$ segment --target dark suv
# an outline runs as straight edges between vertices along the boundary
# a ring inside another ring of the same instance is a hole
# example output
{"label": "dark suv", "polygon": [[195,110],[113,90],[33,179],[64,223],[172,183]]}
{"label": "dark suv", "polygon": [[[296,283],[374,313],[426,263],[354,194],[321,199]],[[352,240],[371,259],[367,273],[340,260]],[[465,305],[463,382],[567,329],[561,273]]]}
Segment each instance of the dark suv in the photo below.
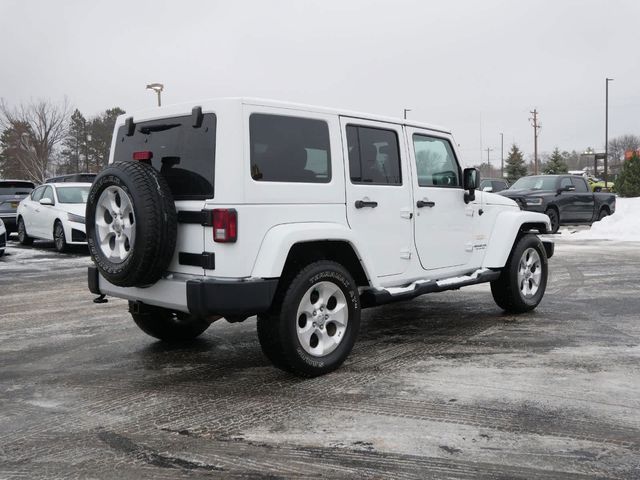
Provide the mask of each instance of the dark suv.
{"label": "dark suv", "polygon": [[5,224],[8,236],[12,232],[17,231],[16,226],[16,211],[19,203],[24,198],[36,187],[33,182],[22,180],[0,180],[0,216]]}

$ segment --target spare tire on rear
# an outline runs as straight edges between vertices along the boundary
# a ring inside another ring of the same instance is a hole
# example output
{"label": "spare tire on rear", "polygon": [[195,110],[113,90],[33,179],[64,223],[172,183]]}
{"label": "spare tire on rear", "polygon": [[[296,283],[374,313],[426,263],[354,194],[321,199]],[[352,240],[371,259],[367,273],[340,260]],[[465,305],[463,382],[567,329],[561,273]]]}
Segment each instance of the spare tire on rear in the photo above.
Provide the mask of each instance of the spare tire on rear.
{"label": "spare tire on rear", "polygon": [[103,277],[112,284],[123,287],[147,286],[156,282],[168,268],[175,249],[177,233],[177,217],[173,197],[165,179],[149,164],[135,161],[124,161],[108,165],[95,179],[89,193],[86,210],[86,231],[89,250],[92,258]]}

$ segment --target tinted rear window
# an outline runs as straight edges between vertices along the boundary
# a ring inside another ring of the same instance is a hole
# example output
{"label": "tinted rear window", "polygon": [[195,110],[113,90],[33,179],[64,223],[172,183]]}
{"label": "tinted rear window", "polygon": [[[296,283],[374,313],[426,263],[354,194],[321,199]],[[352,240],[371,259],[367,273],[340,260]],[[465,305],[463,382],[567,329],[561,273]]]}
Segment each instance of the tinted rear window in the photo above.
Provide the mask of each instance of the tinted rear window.
{"label": "tinted rear window", "polygon": [[198,129],[193,127],[193,119],[191,115],[137,123],[133,136],[126,136],[126,125],[119,128],[114,155],[114,161],[132,160],[134,151],[151,151],[153,155],[151,163],[166,179],[175,199],[202,199],[213,198],[214,193],[216,127],[216,115],[205,113],[202,124]]}
{"label": "tinted rear window", "polygon": [[30,182],[14,182],[2,181],[0,184],[0,195],[25,195],[30,193],[34,188],[34,184]]}

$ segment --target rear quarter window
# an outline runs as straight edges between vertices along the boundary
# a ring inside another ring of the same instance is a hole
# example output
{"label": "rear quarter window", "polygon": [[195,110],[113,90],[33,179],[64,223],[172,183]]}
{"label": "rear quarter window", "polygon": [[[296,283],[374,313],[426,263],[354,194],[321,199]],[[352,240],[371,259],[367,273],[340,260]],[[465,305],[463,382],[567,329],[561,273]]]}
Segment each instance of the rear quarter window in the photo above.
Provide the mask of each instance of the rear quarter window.
{"label": "rear quarter window", "polygon": [[250,164],[252,178],[257,181],[266,182],[327,183],[331,181],[331,162],[328,124],[322,120],[299,117],[255,113],[250,116]]}
{"label": "rear quarter window", "polygon": [[176,200],[207,199],[214,197],[216,130],[216,116],[211,113],[204,115],[202,125],[197,128],[193,126],[193,119],[191,115],[161,119],[137,123],[132,137],[127,135],[126,126],[119,127],[114,154],[114,161],[132,161],[133,153],[139,151],[150,151],[153,155],[151,162],[167,181]]}

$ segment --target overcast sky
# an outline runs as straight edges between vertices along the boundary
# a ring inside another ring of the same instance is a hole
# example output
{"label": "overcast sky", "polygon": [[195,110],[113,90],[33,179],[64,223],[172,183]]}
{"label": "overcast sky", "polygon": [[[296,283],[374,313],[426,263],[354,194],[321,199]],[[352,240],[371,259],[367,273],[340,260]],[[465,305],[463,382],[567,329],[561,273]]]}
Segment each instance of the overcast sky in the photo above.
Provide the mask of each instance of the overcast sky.
{"label": "overcast sky", "polygon": [[529,123],[530,111],[537,107],[542,128],[539,139],[540,151],[604,148],[605,78],[610,76],[609,138],[626,133],[640,134],[640,0],[538,0],[530,2],[507,0],[452,0],[442,1],[378,0],[264,1],[252,0],[201,1],[83,0],[0,0],[0,96],[13,105],[38,97],[59,101],[65,96],[88,117],[116,105],[130,112],[155,105],[155,95],[144,87],[149,82],[164,82],[163,104],[225,96],[257,96],[399,116],[409,107],[411,118],[452,128],[466,164],[479,163],[482,148],[491,148],[491,162],[500,160],[500,132],[504,133],[505,152],[513,141],[527,154],[533,153],[533,130]]}

